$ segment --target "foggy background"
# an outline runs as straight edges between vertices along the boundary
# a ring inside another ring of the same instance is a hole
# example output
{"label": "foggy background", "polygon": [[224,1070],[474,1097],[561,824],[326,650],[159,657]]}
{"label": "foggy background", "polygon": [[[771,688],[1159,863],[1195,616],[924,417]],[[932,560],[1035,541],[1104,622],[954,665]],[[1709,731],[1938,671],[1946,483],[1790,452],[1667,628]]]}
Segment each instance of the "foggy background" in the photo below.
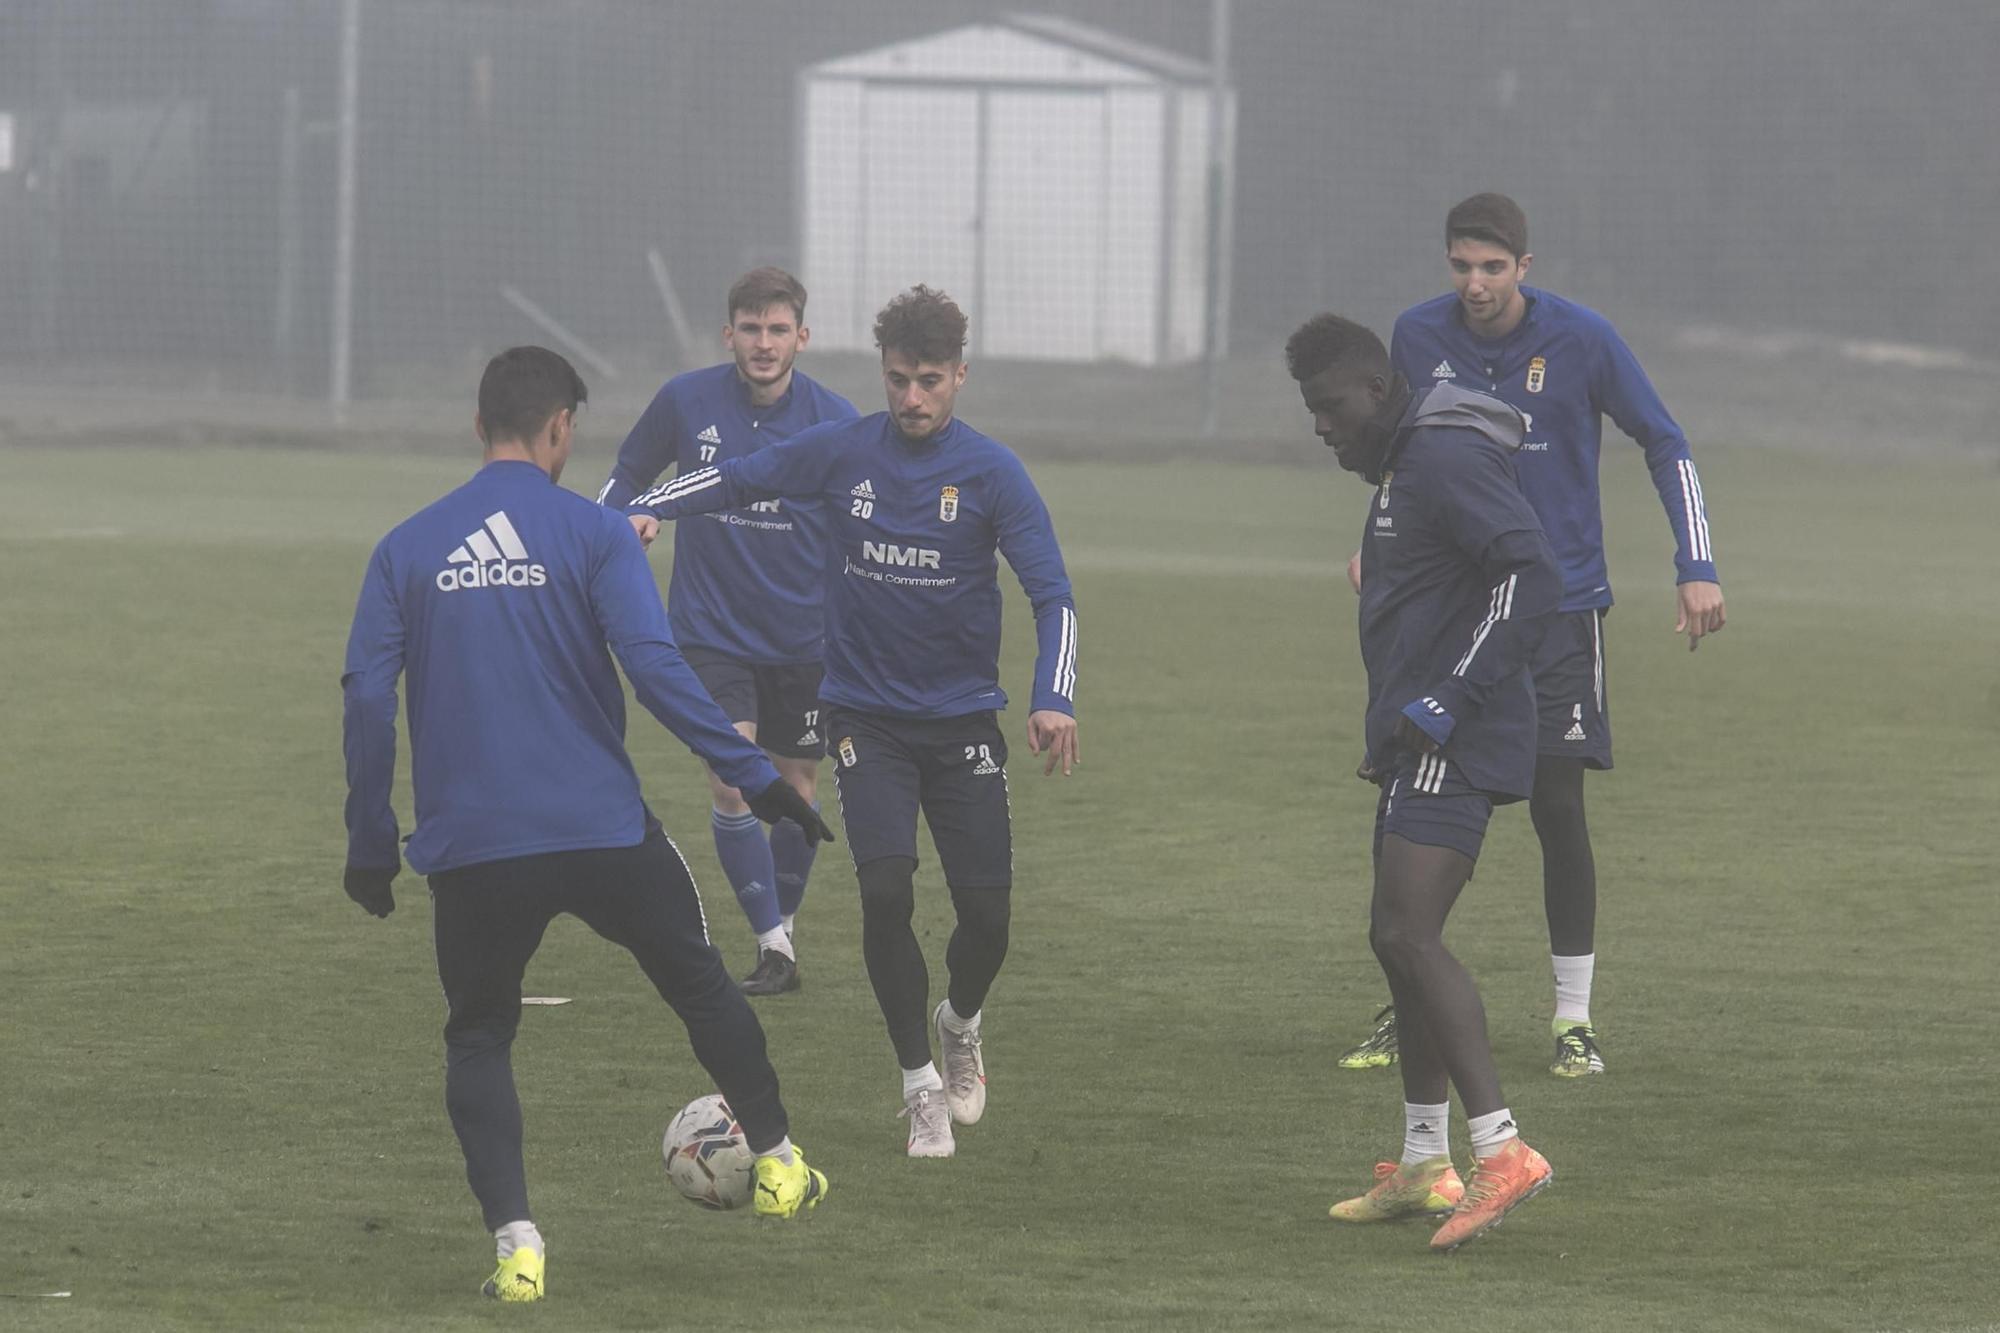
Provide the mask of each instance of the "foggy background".
{"label": "foggy background", "polygon": [[[1236,1],[1228,10],[1234,137],[1221,435],[1306,437],[1277,349],[1300,319],[1328,307],[1386,329],[1397,311],[1446,288],[1441,221],[1451,202],[1482,189],[1510,192],[1528,210],[1531,280],[1602,310],[1627,334],[1691,433],[1844,445],[1993,448],[2000,253],[1984,234],[2000,210],[2000,7],[1987,0],[1564,0]],[[583,365],[607,434],[618,435],[665,374],[718,359],[724,288],[761,262],[806,269],[809,325],[864,325],[888,290],[835,299],[804,259],[801,87],[809,67],[1028,9],[1203,66],[1211,54],[1210,0],[860,0],[661,3],[632,0],[359,0],[349,379],[354,418],[459,423],[485,357],[516,341],[565,346],[504,293],[527,299],[617,373]],[[333,392],[342,0],[0,0],[0,438],[41,435],[119,408],[137,437],[168,422],[328,423]],[[1197,432],[1206,385],[1198,357],[1153,367],[993,356],[964,413],[982,427],[1074,446]],[[918,231],[982,225],[932,205],[957,156],[941,126],[920,114],[865,130],[905,155],[890,201]],[[879,406],[865,355],[823,351],[802,364],[871,410]],[[1070,316],[1055,292],[1009,290],[1058,342]],[[647,253],[655,251],[701,345],[680,346]],[[1005,202],[1060,231],[1073,200],[1009,197]],[[941,280],[915,258],[897,285]]]}

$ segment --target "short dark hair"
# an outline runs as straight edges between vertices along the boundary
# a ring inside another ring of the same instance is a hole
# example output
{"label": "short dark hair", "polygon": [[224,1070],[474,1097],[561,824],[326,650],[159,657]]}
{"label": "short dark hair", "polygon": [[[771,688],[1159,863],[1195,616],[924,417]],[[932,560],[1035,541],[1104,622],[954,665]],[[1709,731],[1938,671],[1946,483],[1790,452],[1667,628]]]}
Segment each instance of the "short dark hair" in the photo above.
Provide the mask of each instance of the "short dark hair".
{"label": "short dark hair", "polygon": [[919,284],[893,298],[879,313],[873,331],[877,346],[882,352],[900,351],[920,362],[958,362],[962,359],[968,325],[966,314],[944,293]]}
{"label": "short dark hair", "polygon": [[529,441],[559,412],[574,409],[587,400],[587,387],[569,361],[551,349],[529,345],[510,348],[492,358],[486,366],[478,391],[478,410],[488,444],[500,441]]}
{"label": "short dark hair", "polygon": [[1527,220],[1521,207],[1509,197],[1498,193],[1480,193],[1455,204],[1447,215],[1446,238],[1447,247],[1460,238],[1474,239],[1501,246],[1509,251],[1517,260],[1527,253]]}
{"label": "short dark hair", "polygon": [[727,295],[729,320],[733,323],[735,315],[740,311],[756,314],[776,304],[783,303],[791,306],[796,319],[803,321],[807,297],[806,289],[797,277],[785,270],[774,266],[765,266],[748,271],[731,286]]}
{"label": "short dark hair", "polygon": [[1322,313],[1306,321],[1288,339],[1285,350],[1288,369],[1294,379],[1302,382],[1337,364],[1354,364],[1363,370],[1388,372],[1389,354],[1378,336],[1365,326],[1330,313]]}

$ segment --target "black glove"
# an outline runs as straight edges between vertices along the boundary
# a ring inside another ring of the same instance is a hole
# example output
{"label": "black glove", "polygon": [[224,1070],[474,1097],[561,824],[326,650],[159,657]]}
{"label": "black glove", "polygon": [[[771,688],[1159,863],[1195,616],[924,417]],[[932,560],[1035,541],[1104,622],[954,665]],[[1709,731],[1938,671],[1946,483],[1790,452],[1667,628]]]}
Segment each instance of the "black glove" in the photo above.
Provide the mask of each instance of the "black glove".
{"label": "black glove", "polygon": [[399,867],[371,868],[348,865],[344,874],[344,888],[347,895],[371,915],[380,918],[385,918],[394,910],[395,904],[390,885],[399,872]]}
{"label": "black glove", "polygon": [[766,823],[774,824],[789,818],[803,830],[809,845],[819,842],[834,843],[835,836],[814,808],[785,780],[781,778],[754,795],[746,794],[745,799],[753,814]]}

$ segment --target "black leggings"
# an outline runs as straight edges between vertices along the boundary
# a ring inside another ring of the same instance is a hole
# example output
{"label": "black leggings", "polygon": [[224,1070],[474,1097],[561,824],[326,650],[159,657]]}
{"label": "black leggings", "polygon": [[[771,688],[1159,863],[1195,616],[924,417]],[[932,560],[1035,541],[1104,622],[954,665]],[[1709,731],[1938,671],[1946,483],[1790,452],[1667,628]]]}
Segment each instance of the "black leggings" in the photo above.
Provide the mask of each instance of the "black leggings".
{"label": "black leggings", "polygon": [[[917,1070],[930,1063],[928,969],[911,923],[914,910],[914,858],[893,856],[874,859],[858,867],[863,914],[863,956],[900,1066]],[[966,1019],[977,1015],[1006,956],[1009,936],[1010,892],[1008,887],[960,889],[950,889],[957,921],[947,948],[948,994],[954,1011]]]}
{"label": "black leggings", "polygon": [[1597,895],[1593,852],[1587,822],[1584,797],[1585,764],[1583,760],[1545,755],[1538,759],[1529,813],[1543,852],[1545,910],[1552,955],[1575,956],[1594,953],[1594,924]]}

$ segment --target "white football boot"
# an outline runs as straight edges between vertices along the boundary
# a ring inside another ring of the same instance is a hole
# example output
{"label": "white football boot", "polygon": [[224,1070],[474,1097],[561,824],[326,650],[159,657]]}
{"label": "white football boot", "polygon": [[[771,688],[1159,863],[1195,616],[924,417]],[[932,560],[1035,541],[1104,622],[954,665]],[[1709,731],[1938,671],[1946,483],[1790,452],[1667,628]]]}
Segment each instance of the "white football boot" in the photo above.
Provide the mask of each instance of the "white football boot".
{"label": "white football boot", "polygon": [[941,1090],[922,1089],[907,1095],[904,1110],[898,1115],[909,1120],[908,1155],[914,1158],[949,1158],[955,1154],[955,1143],[951,1125],[951,1115]]}
{"label": "white football boot", "polygon": [[980,1035],[976,1027],[963,1031],[956,1031],[946,1023],[944,1013],[947,1001],[941,1001],[934,1013],[934,1027],[942,1056],[942,1072],[951,1119],[960,1124],[969,1125],[979,1122],[985,1108],[987,1090]]}

